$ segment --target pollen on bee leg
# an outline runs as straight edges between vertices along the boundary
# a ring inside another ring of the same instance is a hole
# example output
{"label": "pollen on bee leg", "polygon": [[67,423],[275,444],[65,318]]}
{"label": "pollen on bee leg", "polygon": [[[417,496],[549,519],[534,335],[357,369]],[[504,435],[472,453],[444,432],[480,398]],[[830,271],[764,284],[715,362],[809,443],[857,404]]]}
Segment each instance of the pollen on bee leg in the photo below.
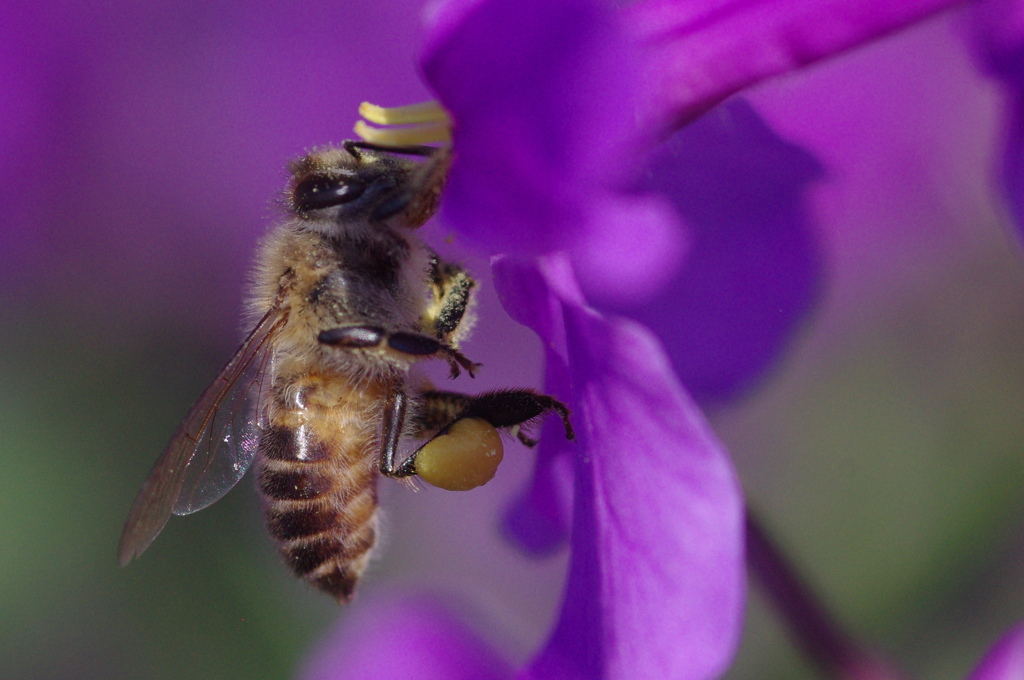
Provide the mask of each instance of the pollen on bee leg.
{"label": "pollen on bee leg", "polygon": [[[365,120],[356,121],[354,133],[366,142],[383,146],[405,146],[438,143],[447,143],[451,141],[451,120],[446,111],[435,101],[400,107],[380,107],[364,101],[359,108],[359,113]],[[376,127],[367,123],[373,123],[382,127]]]}
{"label": "pollen on bee leg", "polygon": [[448,490],[459,491],[473,489],[486,483],[492,479],[503,457],[503,444],[499,434],[492,424],[480,418],[466,418],[455,422],[448,432],[428,442],[418,453],[416,459],[416,471],[420,478],[431,485]]}

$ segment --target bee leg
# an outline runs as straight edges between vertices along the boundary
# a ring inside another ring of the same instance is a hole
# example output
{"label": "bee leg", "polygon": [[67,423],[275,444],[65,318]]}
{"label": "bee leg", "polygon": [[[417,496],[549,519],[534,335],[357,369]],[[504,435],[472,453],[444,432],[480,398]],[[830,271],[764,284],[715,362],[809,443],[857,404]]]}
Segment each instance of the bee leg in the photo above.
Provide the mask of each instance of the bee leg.
{"label": "bee leg", "polygon": [[347,140],[342,143],[343,148],[351,155],[357,159],[361,158],[360,150],[365,150],[398,154],[430,157],[438,152],[438,147],[422,145],[394,146],[387,146],[364,141],[352,140]]}
{"label": "bee leg", "polygon": [[431,281],[437,303],[428,316],[426,325],[433,328],[437,338],[445,338],[451,335],[459,326],[468,308],[470,300],[470,292],[476,284],[466,271],[457,265],[443,261],[435,254],[431,259]]}
{"label": "bee leg", "polygon": [[526,389],[511,389],[490,392],[475,396],[452,392],[436,391],[423,392],[420,396],[421,405],[414,418],[415,436],[430,438],[395,469],[396,476],[408,476],[416,474],[415,460],[419,452],[434,440],[449,433],[454,425],[459,421],[472,418],[482,419],[495,428],[513,431],[519,440],[530,446],[538,443],[527,436],[521,427],[548,413],[556,413],[562,420],[566,438],[572,441],[575,437],[568,408],[555,398]]}
{"label": "bee leg", "polygon": [[[473,396],[460,395],[455,393],[435,391],[423,393],[423,399],[427,405],[436,400],[443,401],[453,396],[468,400],[455,419],[474,418],[481,418],[496,428],[509,429],[529,424],[538,418],[548,413],[556,413],[562,420],[566,439],[571,440],[576,439],[571,421],[569,409],[561,402],[551,396],[540,394],[530,389],[504,389]],[[526,444],[529,440],[523,435],[518,437]]]}
{"label": "bee leg", "polygon": [[395,462],[399,440],[404,429],[406,416],[408,398],[405,392],[400,389],[392,392],[386,401],[381,426],[381,453],[379,469],[382,474],[391,477],[404,477],[411,476],[415,472],[403,472],[395,466]]}
{"label": "bee leg", "polygon": [[444,358],[449,364],[452,378],[458,377],[460,366],[468,372],[471,377],[475,377],[475,371],[481,366],[473,362],[454,348],[430,336],[407,332],[389,332],[382,327],[372,326],[343,326],[321,331],[318,336],[319,342],[331,346],[348,349],[364,349],[385,347],[403,354],[415,356]]}

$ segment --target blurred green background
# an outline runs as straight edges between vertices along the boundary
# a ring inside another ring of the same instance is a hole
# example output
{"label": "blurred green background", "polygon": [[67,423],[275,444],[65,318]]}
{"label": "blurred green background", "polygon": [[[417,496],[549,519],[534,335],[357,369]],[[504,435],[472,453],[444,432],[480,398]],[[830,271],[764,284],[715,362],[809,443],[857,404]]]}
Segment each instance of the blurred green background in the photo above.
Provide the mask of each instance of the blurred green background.
{"label": "blurred green background", "polygon": [[[737,460],[751,505],[849,628],[898,662],[914,678],[964,678],[986,648],[1024,614],[1024,367],[1024,273],[1018,256],[995,229],[987,243],[979,243],[934,279],[889,292],[890,298],[859,319],[826,351],[815,351],[813,334],[788,363],[790,367],[752,403],[719,419],[718,428]],[[754,588],[743,649],[730,677],[809,677],[807,663],[795,655],[760,593]]]}

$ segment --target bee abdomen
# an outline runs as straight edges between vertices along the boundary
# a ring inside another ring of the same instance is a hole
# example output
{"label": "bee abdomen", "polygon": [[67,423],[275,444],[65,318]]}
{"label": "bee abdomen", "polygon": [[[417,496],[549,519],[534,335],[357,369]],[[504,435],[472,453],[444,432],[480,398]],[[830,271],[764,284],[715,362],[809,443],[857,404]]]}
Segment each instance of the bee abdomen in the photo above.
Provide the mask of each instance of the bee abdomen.
{"label": "bee abdomen", "polygon": [[337,530],[313,537],[282,544],[279,548],[295,573],[319,588],[329,593],[342,603],[350,600],[360,577],[366,566],[376,539],[376,514],[371,520],[353,532],[347,531],[348,527],[341,527]]}
{"label": "bee abdomen", "polygon": [[295,464],[295,468],[291,466],[267,464],[261,467],[258,482],[261,491],[269,499],[275,501],[309,501],[324,497],[336,487],[332,476],[321,466]]}
{"label": "bee abdomen", "polygon": [[278,541],[286,542],[318,535],[329,531],[338,525],[342,518],[340,513],[331,505],[313,506],[309,504],[301,504],[291,508],[283,508],[276,504],[267,509],[267,525],[269,533]]}
{"label": "bee abdomen", "polygon": [[[321,443],[311,442],[308,428],[272,427],[261,438],[261,457],[258,476],[259,488],[267,500],[266,515],[268,531],[279,544],[279,550],[295,574],[330,594],[343,603],[349,600],[368,560],[376,539],[377,508],[373,469],[368,466],[342,464],[348,457],[327,450]],[[317,449],[326,454],[303,459],[288,454],[292,451]],[[289,438],[293,442],[301,437],[303,446],[285,445]]]}

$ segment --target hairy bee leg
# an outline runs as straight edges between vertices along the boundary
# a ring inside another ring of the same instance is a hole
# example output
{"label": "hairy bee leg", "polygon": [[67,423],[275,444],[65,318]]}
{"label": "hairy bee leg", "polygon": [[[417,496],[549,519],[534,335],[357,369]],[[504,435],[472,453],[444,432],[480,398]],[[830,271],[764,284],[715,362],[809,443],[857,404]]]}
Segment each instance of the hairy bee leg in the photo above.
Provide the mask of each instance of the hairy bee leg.
{"label": "hairy bee leg", "polygon": [[557,413],[562,420],[567,440],[575,439],[568,408],[555,398],[527,389],[505,389],[474,396],[456,392],[434,390],[422,392],[420,397],[422,404],[415,418],[418,436],[424,436],[448,426],[455,420],[465,418],[481,418],[497,428],[509,429],[526,423],[547,413]]}
{"label": "hairy bee leg", "polygon": [[[435,391],[424,392],[420,395],[421,405],[415,418],[416,434],[420,436],[432,435],[428,441],[411,453],[395,471],[395,476],[408,476],[416,474],[415,460],[420,451],[432,441],[448,433],[456,422],[470,418],[479,418],[499,429],[513,429],[548,413],[555,413],[561,418],[567,439],[574,440],[575,436],[568,408],[555,398],[526,389],[516,390],[504,390],[473,396],[453,392]],[[537,443],[518,431],[516,435],[527,446]]]}
{"label": "hairy bee leg", "polygon": [[427,357],[434,356],[443,358],[449,363],[452,378],[458,377],[460,366],[468,372],[471,377],[475,377],[475,371],[480,367],[455,349],[430,336],[407,332],[389,332],[383,327],[355,325],[338,327],[322,331],[318,334],[318,341],[323,344],[346,349],[367,349],[384,347],[407,355]]}
{"label": "hairy bee leg", "polygon": [[418,406],[412,420],[414,437],[422,439],[430,438],[460,417],[462,413],[473,399],[471,395],[455,392],[430,390],[422,392],[418,395]]}
{"label": "hairy bee leg", "polygon": [[487,393],[473,397],[467,408],[460,414],[459,418],[482,418],[497,428],[509,428],[525,424],[533,419],[552,412],[558,415],[562,421],[566,439],[574,441],[575,435],[571,421],[569,409],[560,401],[550,396],[537,393],[531,390],[521,389],[517,390],[504,390]]}
{"label": "hairy bee leg", "polygon": [[431,268],[430,275],[436,303],[425,319],[425,327],[433,328],[436,336],[440,339],[450,336],[459,326],[469,306],[471,290],[475,287],[476,283],[465,270],[455,264],[446,262],[434,253],[431,259]]}
{"label": "hairy bee leg", "polygon": [[391,477],[405,477],[414,473],[402,473],[395,467],[395,462],[399,441],[405,425],[408,397],[404,391],[400,389],[391,392],[386,400],[382,419],[380,440],[381,446],[379,469],[382,474]]}

